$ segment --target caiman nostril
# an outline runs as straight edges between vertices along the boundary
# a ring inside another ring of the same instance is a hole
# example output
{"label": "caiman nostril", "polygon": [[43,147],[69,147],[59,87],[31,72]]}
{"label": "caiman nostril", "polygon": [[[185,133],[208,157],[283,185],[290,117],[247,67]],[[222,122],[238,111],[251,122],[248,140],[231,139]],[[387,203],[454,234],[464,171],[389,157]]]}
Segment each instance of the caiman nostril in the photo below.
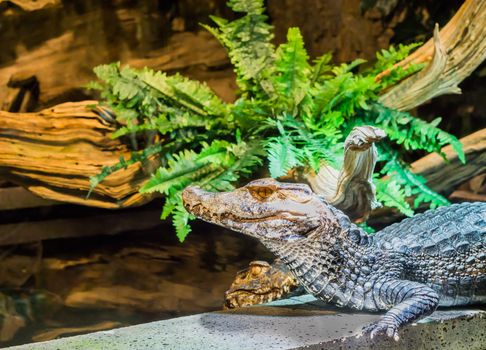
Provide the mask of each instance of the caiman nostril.
{"label": "caiman nostril", "polygon": [[197,192],[201,191],[198,187],[192,186],[187,186],[182,192],[182,198],[183,204],[188,210],[192,205],[193,207],[196,202],[200,202],[199,197],[200,199],[200,194]]}

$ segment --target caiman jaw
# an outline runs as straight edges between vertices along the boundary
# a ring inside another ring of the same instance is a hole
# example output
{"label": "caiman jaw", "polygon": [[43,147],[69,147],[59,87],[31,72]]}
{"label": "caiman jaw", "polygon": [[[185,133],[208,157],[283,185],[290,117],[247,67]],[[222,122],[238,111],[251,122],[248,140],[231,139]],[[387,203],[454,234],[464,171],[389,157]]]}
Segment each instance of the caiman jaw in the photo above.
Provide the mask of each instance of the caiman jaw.
{"label": "caiman jaw", "polygon": [[[197,187],[189,186],[182,193],[183,202],[186,210],[199,218],[212,223],[223,225],[228,221],[246,223],[259,222],[263,220],[275,218],[279,215],[285,218],[285,213],[275,213],[272,215],[263,215],[258,217],[252,216],[244,217],[246,216],[236,215],[221,206],[214,205],[214,203],[218,201],[216,196],[221,196],[221,193],[213,193],[205,191]],[[206,205],[212,202],[214,207],[210,209]],[[224,204],[224,199],[220,201]]]}
{"label": "caiman jaw", "polygon": [[208,198],[211,194],[200,189],[196,187],[190,186],[185,189],[182,193],[183,204],[187,211],[200,218],[208,219],[207,215],[209,211],[205,208],[203,204]]}
{"label": "caiman jaw", "polygon": [[[250,236],[261,239],[281,239],[285,240],[301,238],[320,225],[320,218],[315,209],[318,205],[309,202],[306,190],[289,184],[279,183],[271,179],[261,179],[253,182],[246,186],[231,192],[215,193],[208,192],[197,187],[187,187],[182,194],[183,203],[187,211],[201,219]],[[304,196],[298,198],[299,194]]]}
{"label": "caiman jaw", "polygon": [[216,196],[221,194],[208,192],[201,189],[197,187],[191,186],[185,189],[182,194],[183,203],[186,210],[194,215],[199,218],[206,221],[217,224],[222,224],[221,220],[223,220],[228,214],[220,207],[216,206],[213,204],[213,208],[209,209],[207,206],[211,203],[215,203],[217,201]]}

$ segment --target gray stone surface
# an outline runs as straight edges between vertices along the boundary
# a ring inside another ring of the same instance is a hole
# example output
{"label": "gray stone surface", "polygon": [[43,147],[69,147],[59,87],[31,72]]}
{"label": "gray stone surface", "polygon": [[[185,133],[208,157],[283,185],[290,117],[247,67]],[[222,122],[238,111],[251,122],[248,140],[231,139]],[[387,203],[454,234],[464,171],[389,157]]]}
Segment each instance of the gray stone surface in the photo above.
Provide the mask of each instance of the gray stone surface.
{"label": "gray stone surface", "polygon": [[267,305],[230,311],[201,314],[89,334],[9,348],[14,349],[51,350],[101,349],[106,350],[137,349],[235,349],[239,350],[248,349],[394,349],[486,349],[486,312],[481,310],[440,310],[416,325],[409,326],[401,332],[401,339],[397,342],[388,339],[380,340],[371,340],[366,337],[356,337],[363,326],[378,319],[380,314],[358,313],[347,313],[342,310],[321,303],[310,296],[302,296],[272,303]]}

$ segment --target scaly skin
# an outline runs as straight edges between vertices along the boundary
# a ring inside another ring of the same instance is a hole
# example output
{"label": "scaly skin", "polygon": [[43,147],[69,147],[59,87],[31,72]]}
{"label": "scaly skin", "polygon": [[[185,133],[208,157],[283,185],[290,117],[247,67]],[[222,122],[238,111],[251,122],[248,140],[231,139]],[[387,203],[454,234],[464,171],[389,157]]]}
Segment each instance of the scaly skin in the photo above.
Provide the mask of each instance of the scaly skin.
{"label": "scaly skin", "polygon": [[183,193],[184,205],[189,212],[206,221],[240,232],[258,239],[287,265],[299,282],[308,292],[325,301],[354,309],[374,311],[388,310],[380,321],[365,328],[365,332],[373,336],[383,334],[398,339],[398,330],[403,326],[432,313],[438,306],[463,305],[486,302],[486,203],[465,203],[433,210],[393,225],[371,236],[352,223],[347,216],[310,190],[307,185],[279,183],[271,178],[254,181],[232,192],[210,193],[194,187],[187,188]]}
{"label": "scaly skin", "polygon": [[265,303],[281,298],[283,294],[288,295],[296,290],[299,285],[296,279],[288,270],[282,262],[275,262],[271,265],[264,261],[254,261],[250,263],[248,268],[238,272],[236,277],[228,291],[225,292],[225,300],[224,309],[231,309]]}

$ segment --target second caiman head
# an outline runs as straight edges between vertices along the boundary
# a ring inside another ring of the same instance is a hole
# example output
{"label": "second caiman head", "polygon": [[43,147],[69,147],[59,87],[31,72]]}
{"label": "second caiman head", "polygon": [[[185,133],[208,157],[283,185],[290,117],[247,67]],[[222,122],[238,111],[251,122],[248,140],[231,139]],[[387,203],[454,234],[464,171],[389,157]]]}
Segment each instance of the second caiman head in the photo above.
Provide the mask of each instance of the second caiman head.
{"label": "second caiman head", "polygon": [[184,205],[187,210],[198,218],[253,237],[265,243],[270,240],[274,243],[279,241],[286,242],[305,238],[310,236],[314,231],[323,226],[338,226],[338,221],[331,208],[323,198],[313,193],[309,186],[304,184],[282,183],[270,178],[254,180],[243,187],[230,192],[214,193],[203,190],[197,187],[187,187],[183,192],[182,196]]}

